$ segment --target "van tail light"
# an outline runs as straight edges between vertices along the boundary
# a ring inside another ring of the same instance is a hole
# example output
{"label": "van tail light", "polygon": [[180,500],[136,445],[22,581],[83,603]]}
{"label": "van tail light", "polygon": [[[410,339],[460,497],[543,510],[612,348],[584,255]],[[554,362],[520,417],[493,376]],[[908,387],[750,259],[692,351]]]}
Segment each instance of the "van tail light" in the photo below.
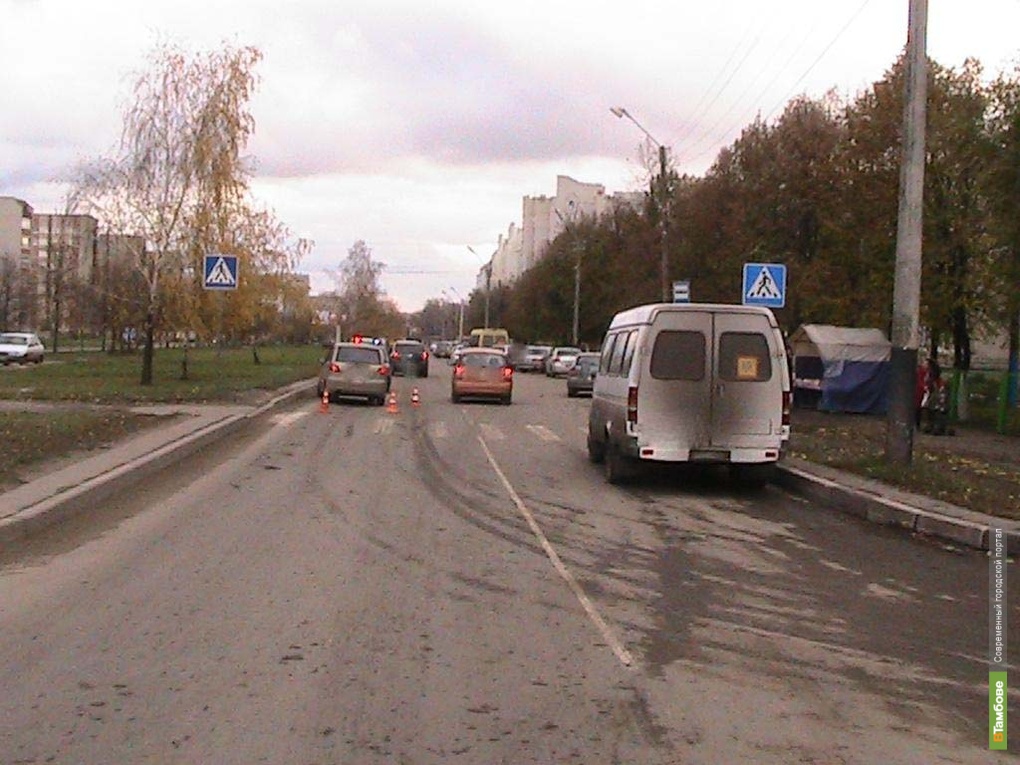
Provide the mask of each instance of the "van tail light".
{"label": "van tail light", "polygon": [[788,391],[784,391],[782,395],[782,426],[791,426],[791,393]]}
{"label": "van tail light", "polygon": [[387,364],[383,364],[378,368],[378,373],[383,376],[389,376],[391,373],[391,367]]}
{"label": "van tail light", "polygon": [[503,368],[502,375],[504,379],[511,379],[513,374],[513,369],[508,366]]}
{"label": "van tail light", "polygon": [[341,367],[339,363],[335,362],[331,362],[329,365],[329,371],[332,373],[338,373],[341,371]]}
{"label": "van tail light", "polygon": [[463,365],[459,364],[454,367],[453,373],[455,378],[460,379],[464,377],[465,369]]}
{"label": "van tail light", "polygon": [[637,424],[638,404],[638,386],[631,386],[628,388],[627,409],[627,421],[630,423]]}

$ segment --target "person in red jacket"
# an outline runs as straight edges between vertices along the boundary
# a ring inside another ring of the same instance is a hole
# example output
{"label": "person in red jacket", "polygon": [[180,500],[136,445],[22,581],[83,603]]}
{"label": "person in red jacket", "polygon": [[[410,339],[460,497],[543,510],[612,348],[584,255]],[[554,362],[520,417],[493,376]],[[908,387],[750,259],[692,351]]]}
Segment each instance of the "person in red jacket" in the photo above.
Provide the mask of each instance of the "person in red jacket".
{"label": "person in red jacket", "polygon": [[926,393],[928,389],[929,379],[929,366],[927,360],[923,360],[917,367],[916,372],[914,405],[915,403],[915,428],[920,429],[922,425],[922,414],[924,409]]}

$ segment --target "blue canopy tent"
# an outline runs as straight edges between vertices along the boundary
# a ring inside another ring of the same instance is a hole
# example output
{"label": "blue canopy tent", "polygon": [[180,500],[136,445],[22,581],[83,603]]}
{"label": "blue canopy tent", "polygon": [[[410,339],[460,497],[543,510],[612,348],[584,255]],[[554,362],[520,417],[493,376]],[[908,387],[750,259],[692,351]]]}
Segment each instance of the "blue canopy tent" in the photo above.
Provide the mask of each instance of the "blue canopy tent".
{"label": "blue canopy tent", "polygon": [[817,408],[823,411],[877,414],[885,414],[887,406],[891,344],[880,329],[839,327],[830,325],[804,324],[791,336],[789,342],[794,361],[794,402],[803,405],[805,400],[817,402]]}

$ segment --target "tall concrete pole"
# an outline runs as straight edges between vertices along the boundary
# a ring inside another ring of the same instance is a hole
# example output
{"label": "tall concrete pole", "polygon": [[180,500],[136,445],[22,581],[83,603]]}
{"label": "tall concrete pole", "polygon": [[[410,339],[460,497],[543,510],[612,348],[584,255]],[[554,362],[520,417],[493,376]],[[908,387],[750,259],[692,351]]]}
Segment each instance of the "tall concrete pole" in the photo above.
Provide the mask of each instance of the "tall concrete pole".
{"label": "tall concrete pole", "polygon": [[490,325],[490,305],[491,287],[492,265],[492,260],[485,266],[486,274],[486,288],[484,310],[484,328],[488,329]]}
{"label": "tall concrete pole", "polygon": [[922,252],[923,199],[927,86],[926,32],[927,18],[927,0],[910,0],[904,95],[904,132],[901,171],[892,321],[892,356],[887,427],[886,458],[890,463],[909,464],[912,459],[914,421],[914,397],[919,341],[919,317]]}
{"label": "tall concrete pole", "polygon": [[659,176],[660,200],[661,235],[661,258],[660,269],[662,302],[671,302],[671,286],[669,282],[668,267],[668,219],[669,191],[666,171],[667,165],[666,146],[659,144],[660,171]]}

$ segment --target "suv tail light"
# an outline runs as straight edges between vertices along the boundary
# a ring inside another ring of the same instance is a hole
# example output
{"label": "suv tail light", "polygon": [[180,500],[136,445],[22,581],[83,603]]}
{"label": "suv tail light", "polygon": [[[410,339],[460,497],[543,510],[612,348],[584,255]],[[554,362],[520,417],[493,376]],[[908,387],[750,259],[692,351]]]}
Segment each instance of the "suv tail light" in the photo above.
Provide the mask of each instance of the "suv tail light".
{"label": "suv tail light", "polygon": [[397,351],[393,351],[391,354],[391,359],[395,360],[399,360],[400,358],[400,353]]}
{"label": "suv tail light", "polygon": [[378,373],[383,376],[387,376],[391,374],[391,370],[389,364],[384,364],[379,367]]}
{"label": "suv tail light", "polygon": [[630,423],[637,424],[638,404],[638,386],[631,386],[628,388],[627,409],[627,421]]}
{"label": "suv tail light", "polygon": [[427,351],[423,351],[422,356],[423,361],[427,361],[429,357],[429,352]]}
{"label": "suv tail light", "polygon": [[338,373],[341,371],[341,367],[339,363],[335,362],[331,362],[329,365],[329,371],[332,373]]}
{"label": "suv tail light", "polygon": [[459,379],[463,378],[465,371],[465,367],[461,364],[458,363],[454,368],[453,373],[455,378]]}
{"label": "suv tail light", "polygon": [[511,379],[513,374],[513,370],[511,366],[507,366],[502,368],[502,375],[504,379]]}

